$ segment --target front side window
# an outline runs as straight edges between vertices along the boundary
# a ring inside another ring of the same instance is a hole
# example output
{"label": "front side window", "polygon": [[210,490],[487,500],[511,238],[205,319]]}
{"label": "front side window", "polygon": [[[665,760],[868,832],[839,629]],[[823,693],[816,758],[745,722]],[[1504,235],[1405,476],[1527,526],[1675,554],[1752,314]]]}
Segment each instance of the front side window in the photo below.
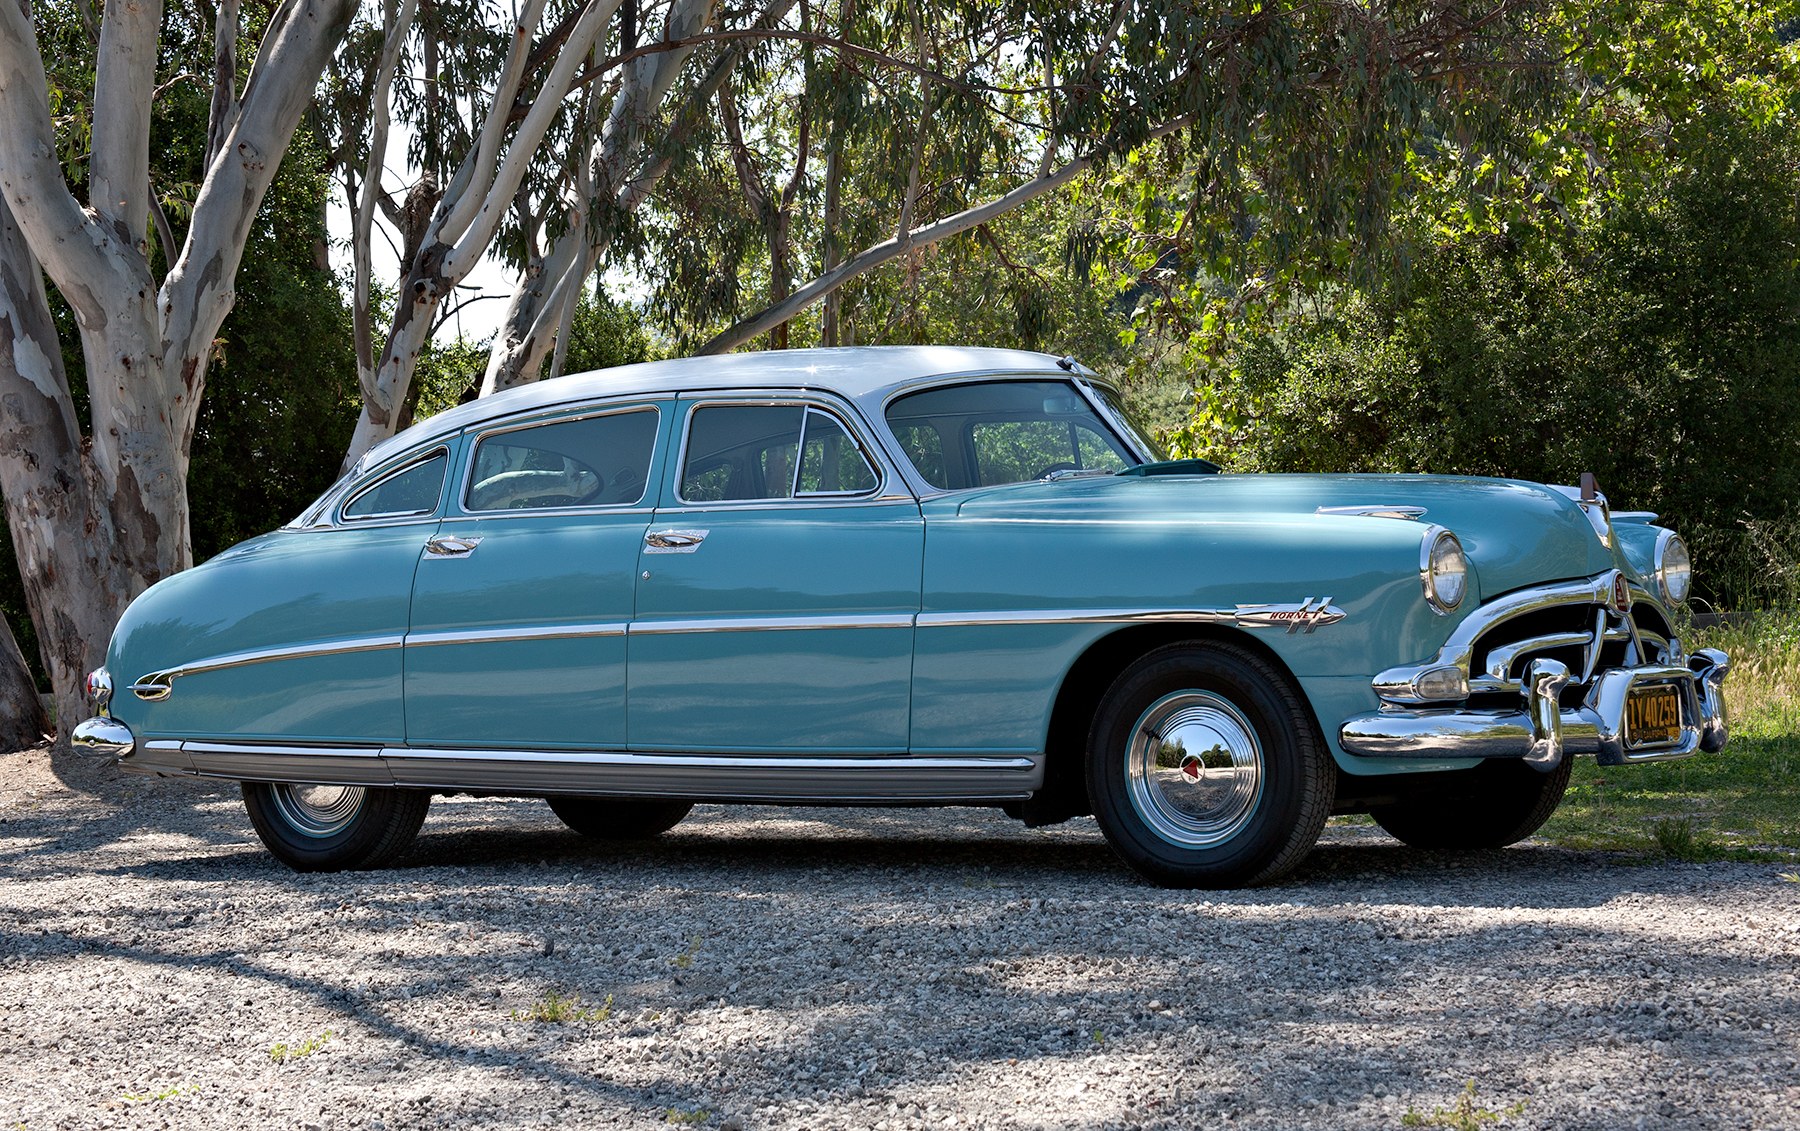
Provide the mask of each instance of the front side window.
{"label": "front side window", "polygon": [[878,487],[878,476],[852,434],[833,413],[795,403],[791,405],[709,405],[695,409],[690,418],[679,496],[685,501],[699,503],[867,495]]}
{"label": "front side window", "polygon": [[643,499],[656,440],[658,413],[653,407],[624,412],[536,425],[484,437],[477,446],[464,507],[470,511],[632,505]]}
{"label": "front side window", "polygon": [[923,478],[934,487],[947,490],[1029,481],[1060,471],[1118,471],[1141,461],[1073,385],[1056,381],[981,381],[935,388],[897,398],[887,408],[886,419],[901,447]]}
{"label": "front side window", "polygon": [[437,510],[448,461],[447,452],[440,449],[429,457],[389,475],[354,496],[342,509],[342,518],[350,521],[428,516]]}

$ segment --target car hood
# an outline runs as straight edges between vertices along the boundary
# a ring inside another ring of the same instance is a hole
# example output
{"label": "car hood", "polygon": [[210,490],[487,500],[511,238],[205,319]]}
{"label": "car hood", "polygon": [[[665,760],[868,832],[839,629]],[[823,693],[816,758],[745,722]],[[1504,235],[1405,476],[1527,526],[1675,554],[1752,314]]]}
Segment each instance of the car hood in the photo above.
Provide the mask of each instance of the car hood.
{"label": "car hood", "polygon": [[1335,523],[1406,521],[1388,518],[1318,514],[1319,508],[1369,505],[1423,507],[1419,525],[1443,526],[1458,534],[1474,567],[1483,599],[1530,584],[1592,575],[1619,564],[1573,501],[1547,486],[1515,480],[1420,475],[1162,474],[1077,478],[982,489],[960,497],[957,512],[961,517],[1111,522],[1137,521],[1176,525],[1270,521]]}

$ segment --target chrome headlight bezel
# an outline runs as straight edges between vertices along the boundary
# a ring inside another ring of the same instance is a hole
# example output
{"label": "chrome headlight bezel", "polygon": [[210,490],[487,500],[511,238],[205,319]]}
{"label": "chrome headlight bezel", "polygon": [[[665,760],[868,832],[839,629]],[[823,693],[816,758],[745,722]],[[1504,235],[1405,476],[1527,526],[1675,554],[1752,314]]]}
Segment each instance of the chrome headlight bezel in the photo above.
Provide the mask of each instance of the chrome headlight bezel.
{"label": "chrome headlight bezel", "polygon": [[1433,526],[1421,543],[1420,577],[1425,599],[1434,612],[1440,615],[1449,615],[1459,608],[1468,593],[1468,559],[1459,538],[1451,530]]}
{"label": "chrome headlight bezel", "polygon": [[1657,586],[1663,599],[1671,605],[1681,605],[1692,592],[1692,568],[1691,557],[1684,540],[1672,530],[1665,529],[1658,536],[1653,555],[1653,571]]}

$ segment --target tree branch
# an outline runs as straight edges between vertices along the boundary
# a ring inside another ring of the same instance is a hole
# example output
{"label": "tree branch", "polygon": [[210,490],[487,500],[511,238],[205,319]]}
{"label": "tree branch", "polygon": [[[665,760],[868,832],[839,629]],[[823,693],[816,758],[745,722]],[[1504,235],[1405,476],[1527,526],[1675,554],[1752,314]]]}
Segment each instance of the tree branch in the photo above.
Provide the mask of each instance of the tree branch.
{"label": "tree branch", "polygon": [[220,0],[216,15],[212,98],[210,107],[205,164],[208,168],[219,152],[235,121],[238,107],[236,95],[237,66],[237,46],[239,22],[239,0]]}
{"label": "tree branch", "polygon": [[395,0],[385,0],[383,14],[384,40],[371,95],[371,125],[368,157],[360,196],[354,202],[352,237],[353,276],[353,335],[359,382],[365,396],[374,389],[375,367],[370,291],[372,282],[372,236],[376,203],[387,196],[382,187],[390,125],[390,96],[400,52],[416,13],[418,0],[406,0],[396,7]]}
{"label": "tree branch", "polygon": [[[546,0],[526,0],[512,31],[512,40],[476,145],[469,156],[477,173],[495,167],[513,106],[532,51],[532,43]],[[452,244],[466,231],[479,211],[485,195],[478,189],[482,182],[475,181],[453,197],[446,197],[448,207],[435,235],[436,240]],[[539,98],[560,102],[562,95],[549,89],[546,82],[546,89],[539,92]],[[590,19],[592,7],[583,7],[576,26]]]}
{"label": "tree branch", "polygon": [[145,243],[149,189],[149,135],[158,41],[163,10],[161,0],[111,4],[101,23],[94,92],[88,203],[103,225],[113,228],[125,245],[139,247]]}
{"label": "tree branch", "polygon": [[560,109],[577,70],[616,9],[620,0],[592,0],[545,80],[528,115],[507,146],[506,154],[491,179],[489,190],[478,198],[479,208],[443,259],[444,276],[455,281],[465,276],[489,245],[511,198],[525,174],[539,144]]}
{"label": "tree branch", "polygon": [[[786,321],[853,278],[915,248],[927,246],[978,225],[1060,187],[1091,168],[1106,155],[1102,149],[1070,161],[1047,176],[1033,178],[1000,197],[872,246],[802,287],[785,300],[778,302],[718,333],[697,352],[702,355],[723,353]],[[1187,127],[1194,119],[1186,115],[1149,130],[1144,140],[1154,140]]]}
{"label": "tree branch", "polygon": [[85,325],[101,325],[114,307],[106,291],[124,284],[123,250],[117,234],[93,224],[69,190],[60,164],[47,98],[47,82],[32,20],[14,0],[0,0],[0,76],[0,120],[7,124],[0,132],[0,189],[29,248]]}

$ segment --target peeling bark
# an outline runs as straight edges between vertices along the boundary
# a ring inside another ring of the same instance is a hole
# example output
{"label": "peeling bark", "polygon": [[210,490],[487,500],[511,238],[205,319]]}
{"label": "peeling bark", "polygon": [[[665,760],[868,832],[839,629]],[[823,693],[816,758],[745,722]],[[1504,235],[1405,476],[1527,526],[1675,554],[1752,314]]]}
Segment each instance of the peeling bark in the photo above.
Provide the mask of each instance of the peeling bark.
{"label": "peeling bark", "polygon": [[[171,269],[159,288],[149,270],[149,108],[162,12],[161,0],[110,3],[100,29],[89,209],[76,202],[56,158],[44,70],[32,22],[17,3],[0,7],[0,230],[0,485],[31,612],[63,725],[86,716],[84,675],[102,662],[110,632],[126,602],[156,580],[189,565],[188,457],[213,342],[235,299],[233,284],[254,217],[333,50],[348,26],[354,0],[285,0],[271,20],[241,97],[216,99],[209,134],[210,160],[194,204],[184,247],[166,249]],[[74,410],[42,284],[46,274],[74,310],[86,364],[91,414],[85,432]],[[235,69],[236,21],[220,11],[214,66]]]}

